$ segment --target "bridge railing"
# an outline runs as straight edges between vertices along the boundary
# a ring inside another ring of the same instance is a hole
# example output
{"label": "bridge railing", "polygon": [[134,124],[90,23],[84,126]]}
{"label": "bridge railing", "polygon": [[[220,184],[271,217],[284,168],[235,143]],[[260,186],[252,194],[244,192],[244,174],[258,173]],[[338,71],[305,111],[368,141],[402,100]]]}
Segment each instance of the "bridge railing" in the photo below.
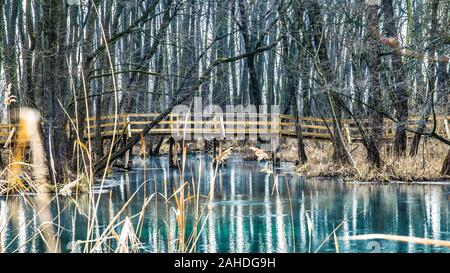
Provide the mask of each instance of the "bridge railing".
{"label": "bridge railing", "polygon": [[[182,117],[177,114],[170,114],[151,130],[152,135],[169,136],[174,133],[183,136],[184,134],[192,135],[200,132],[218,138],[229,138],[233,136],[245,134],[250,135],[255,135],[261,132],[271,135],[279,135],[285,137],[296,137],[296,117],[287,115],[253,114],[231,114],[235,116],[231,120],[229,114],[225,113],[221,120],[205,116],[199,121],[192,117]],[[84,134],[86,138],[95,138],[97,128],[103,138],[112,137],[114,133],[118,135],[123,134],[139,134],[143,128],[158,117],[159,113],[138,113],[134,114],[104,115],[97,124],[96,117],[89,117],[89,129],[86,125]],[[299,117],[303,135],[306,139],[315,139],[323,141],[329,141],[334,128],[332,119],[325,119],[314,117]],[[342,133],[348,142],[360,141],[362,137],[357,124],[354,120],[342,119]],[[17,124],[0,124],[0,145],[15,141]],[[436,129],[439,134],[450,138],[450,116],[437,116]],[[385,118],[383,127],[384,139],[391,139],[395,136],[396,124]],[[412,116],[407,122],[408,128],[413,130],[417,129],[420,117]],[[360,120],[358,124],[364,128],[368,128],[369,120]],[[427,130],[431,130],[435,126],[431,117],[427,124]],[[413,136],[413,132],[407,132],[408,138]],[[116,130],[113,129],[116,122]]]}
{"label": "bridge railing", "polygon": [[17,124],[0,124],[0,144],[3,145],[7,144],[14,141],[15,139],[15,133],[17,130]]}
{"label": "bridge railing", "polygon": [[[259,133],[270,134],[276,134],[280,133],[280,121],[278,115],[262,114],[234,114],[232,115],[225,113],[222,118],[218,118],[206,115],[193,117],[191,116],[183,116],[175,114],[170,114],[156,125],[150,132],[151,134],[165,136],[175,135],[177,136],[199,134],[206,134],[218,138],[225,138],[233,136],[248,134],[255,135]],[[85,128],[85,136],[94,137],[97,129],[101,127],[101,133],[103,137],[110,137],[114,134],[118,135],[126,131],[133,134],[140,133],[143,128],[154,120],[160,114],[154,113],[144,114],[126,114],[117,116],[111,115],[102,117],[99,125],[95,121],[95,117],[89,118],[90,124],[89,128]],[[114,125],[116,129],[114,132]]]}

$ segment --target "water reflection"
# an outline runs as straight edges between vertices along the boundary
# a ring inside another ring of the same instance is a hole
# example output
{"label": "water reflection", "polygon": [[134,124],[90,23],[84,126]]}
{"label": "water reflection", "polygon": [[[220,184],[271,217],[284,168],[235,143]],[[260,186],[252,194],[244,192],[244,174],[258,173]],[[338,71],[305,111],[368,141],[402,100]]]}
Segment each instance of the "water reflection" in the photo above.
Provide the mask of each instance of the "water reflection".
{"label": "water reflection", "polygon": [[[314,252],[322,245],[318,252],[336,252],[336,247],[332,235],[334,228],[339,227],[336,233],[339,238],[340,252],[367,252],[379,243],[381,252],[449,252],[450,249],[437,247],[387,241],[368,242],[364,241],[349,241],[341,238],[352,235],[378,233],[422,237],[450,241],[449,226],[450,221],[449,200],[450,185],[388,185],[344,184],[336,181],[313,179],[306,180],[291,174],[289,165],[282,166],[278,179],[277,190],[273,191],[274,178],[259,171],[264,167],[264,163],[246,162],[234,157],[229,160],[227,168],[220,169],[214,184],[214,201],[206,202],[210,189],[210,160],[208,156],[198,155],[188,157],[185,177],[181,177],[178,171],[168,169],[168,163],[165,157],[156,157],[149,160],[145,167],[126,174],[117,174],[112,179],[120,184],[109,192],[102,194],[97,217],[99,222],[94,231],[95,236],[99,236],[132,195],[139,190],[118,221],[122,220],[127,216],[133,219],[133,226],[137,227],[138,217],[132,218],[142,210],[144,202],[154,193],[159,193],[145,208],[140,239],[143,246],[142,251],[151,252],[176,251],[177,225],[173,199],[166,203],[165,198],[170,197],[183,181],[199,181],[203,211],[199,227],[200,232],[195,251],[204,252]],[[0,198],[0,247],[6,252],[45,252],[45,246],[37,232],[36,213],[22,197]],[[79,196],[76,201],[70,198],[60,198],[60,207],[67,207],[60,214],[61,231],[60,238],[63,251],[71,251],[70,242],[86,239],[89,196]],[[193,228],[193,205],[188,213],[187,230],[188,236]],[[115,248],[111,241],[111,248],[103,246],[101,251],[110,251]],[[56,203],[51,207],[53,215],[57,215]],[[119,234],[121,225],[114,230]]]}

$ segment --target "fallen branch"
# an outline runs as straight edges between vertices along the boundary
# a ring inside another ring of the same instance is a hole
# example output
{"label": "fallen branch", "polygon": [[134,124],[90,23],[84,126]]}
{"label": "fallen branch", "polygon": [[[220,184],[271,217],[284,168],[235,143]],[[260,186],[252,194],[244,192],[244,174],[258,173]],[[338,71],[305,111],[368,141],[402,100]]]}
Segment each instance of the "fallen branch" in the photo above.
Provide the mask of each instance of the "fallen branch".
{"label": "fallen branch", "polygon": [[411,243],[427,245],[439,246],[448,247],[450,248],[450,241],[437,240],[433,239],[422,238],[407,236],[392,235],[382,234],[369,234],[365,235],[358,235],[346,237],[344,237],[344,239],[349,240],[374,240],[378,239],[383,240],[397,241]]}

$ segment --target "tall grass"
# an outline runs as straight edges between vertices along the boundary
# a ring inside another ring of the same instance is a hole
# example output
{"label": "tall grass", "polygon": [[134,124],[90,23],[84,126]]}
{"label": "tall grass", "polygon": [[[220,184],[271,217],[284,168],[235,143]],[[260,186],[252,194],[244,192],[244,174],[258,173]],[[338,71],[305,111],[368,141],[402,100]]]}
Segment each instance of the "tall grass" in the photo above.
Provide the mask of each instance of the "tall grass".
{"label": "tall grass", "polygon": [[[140,252],[144,249],[141,240],[142,230],[146,220],[146,213],[151,205],[158,210],[158,206],[163,206],[167,214],[161,216],[166,225],[168,236],[166,248],[168,252],[195,252],[199,237],[203,230],[209,215],[206,209],[208,196],[201,196],[201,177],[196,178],[192,177],[189,181],[184,181],[184,173],[171,191],[166,188],[161,192],[154,192],[150,195],[145,197],[140,210],[136,213],[130,215],[128,208],[134,202],[138,195],[142,195],[150,180],[144,181],[123,205],[115,212],[110,211],[108,222],[102,224],[98,220],[93,223],[92,213],[99,213],[92,210],[96,205],[97,195],[91,186],[92,192],[84,193],[73,192],[67,196],[62,197],[61,191],[57,190],[53,195],[45,194],[31,195],[24,191],[13,197],[6,196],[12,200],[8,203],[9,211],[4,210],[0,211],[0,233],[5,232],[6,225],[12,221],[15,228],[9,231],[15,234],[14,230],[33,226],[33,220],[29,219],[26,223],[19,225],[17,212],[20,201],[18,198],[22,198],[26,206],[31,206],[34,214],[40,218],[40,228],[34,232],[26,241],[32,241],[41,236],[47,248],[47,252],[62,252],[59,239],[61,233],[55,220],[63,213],[67,214],[68,210],[74,228],[88,231],[83,238],[73,237],[74,241],[70,247],[72,251],[89,253],[96,252]],[[75,208],[71,211],[66,207],[57,209],[56,216],[50,213],[51,208],[55,208],[55,201],[60,198],[65,198],[68,204],[74,204]],[[10,240],[6,246],[0,246],[1,252],[14,252],[18,249],[11,249],[13,243],[19,239],[18,233]],[[186,165],[186,153],[184,148],[182,165],[184,169]],[[162,203],[157,201],[159,197],[163,197]],[[176,218],[175,224],[172,224],[171,218]],[[201,166],[197,173],[202,174]],[[174,233],[173,237],[168,233]],[[165,182],[168,177],[164,177]],[[90,233],[90,229],[95,231]]]}

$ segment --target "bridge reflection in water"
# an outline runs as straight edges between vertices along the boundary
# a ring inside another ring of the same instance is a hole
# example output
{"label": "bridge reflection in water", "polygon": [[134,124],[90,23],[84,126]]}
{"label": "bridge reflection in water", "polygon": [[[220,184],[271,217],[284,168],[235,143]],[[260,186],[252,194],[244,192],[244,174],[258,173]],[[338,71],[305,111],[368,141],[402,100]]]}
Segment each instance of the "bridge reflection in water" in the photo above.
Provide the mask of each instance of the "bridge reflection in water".
{"label": "bridge reflection in water", "polygon": [[[303,179],[292,174],[288,164],[283,164],[279,170],[278,187],[274,188],[274,182],[272,177],[260,171],[265,164],[256,162],[245,162],[236,157],[231,157],[227,167],[219,171],[215,186],[215,199],[212,203],[202,202],[205,209],[200,225],[204,225],[197,243],[197,252],[314,252],[324,243],[318,252],[336,252],[332,231],[340,225],[336,232],[340,252],[367,252],[371,251],[392,252],[450,252],[446,248],[388,241],[349,241],[341,238],[351,235],[379,233],[421,237],[449,241],[450,211],[449,201],[450,185],[389,185],[345,184],[331,180]],[[123,214],[129,217],[138,214],[141,210],[146,198],[155,192],[163,193],[168,190],[167,197],[179,185],[180,173],[167,167],[167,158],[155,157],[148,160],[146,169],[138,168],[128,174],[115,174],[112,183],[118,183],[109,193],[103,194],[98,211],[99,228],[94,231],[98,236],[113,217],[146,180],[146,185],[141,187]],[[10,197],[8,201],[0,198],[0,212],[10,216],[14,207],[17,221],[9,221],[7,216],[0,219],[0,241],[5,251],[37,252],[46,250],[37,231],[36,214],[23,199]],[[176,238],[176,218],[173,199],[167,207],[163,198],[156,198],[151,200],[145,211],[141,235],[142,251],[155,252],[169,252],[168,238]],[[70,251],[66,246],[72,241],[86,239],[86,217],[79,213],[70,198],[60,197],[61,212],[58,218],[56,203],[51,207],[56,223],[60,225],[62,251]],[[188,156],[185,181],[190,181],[192,176],[197,180],[201,172],[201,193],[207,197],[209,190],[209,158],[203,155]],[[79,196],[77,202],[80,208],[87,209],[88,196]],[[187,229],[193,229],[190,225],[192,218],[190,214]],[[167,188],[164,188],[164,175],[167,179]],[[112,251],[104,245],[102,251]],[[138,219],[132,217],[135,227]],[[120,233],[120,226],[115,230]]]}

